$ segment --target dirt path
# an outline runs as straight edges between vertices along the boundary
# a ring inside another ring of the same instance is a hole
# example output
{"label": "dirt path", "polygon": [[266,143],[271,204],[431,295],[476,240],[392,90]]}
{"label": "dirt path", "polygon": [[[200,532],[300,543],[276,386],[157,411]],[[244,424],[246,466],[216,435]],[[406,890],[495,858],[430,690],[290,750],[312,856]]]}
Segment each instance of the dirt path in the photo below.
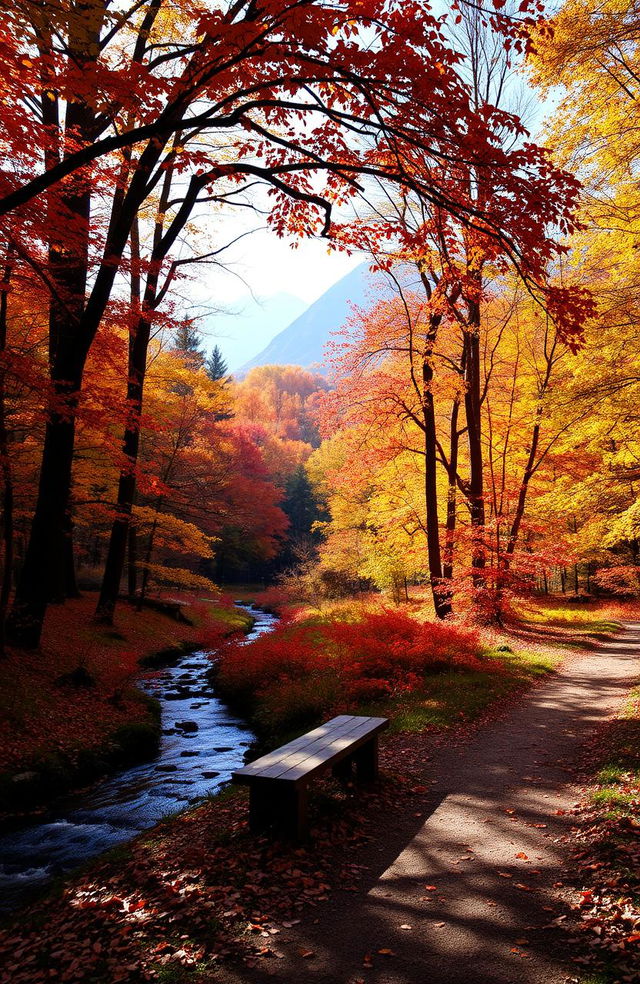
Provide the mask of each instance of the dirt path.
{"label": "dirt path", "polygon": [[378,818],[385,831],[378,846],[380,862],[368,889],[360,895],[336,892],[328,906],[276,938],[281,957],[265,959],[254,969],[226,970],[223,979],[230,984],[265,982],[296,984],[432,984],[561,984],[574,976],[554,951],[554,932],[550,925],[554,883],[562,882],[563,844],[572,822],[567,812],[578,794],[571,777],[584,744],[597,727],[613,715],[640,673],[640,623],[629,623],[622,634],[586,655],[570,659],[558,674],[529,694],[503,718],[482,728],[467,746],[443,748],[425,767],[424,783],[431,785],[428,809],[411,821],[385,816]]}

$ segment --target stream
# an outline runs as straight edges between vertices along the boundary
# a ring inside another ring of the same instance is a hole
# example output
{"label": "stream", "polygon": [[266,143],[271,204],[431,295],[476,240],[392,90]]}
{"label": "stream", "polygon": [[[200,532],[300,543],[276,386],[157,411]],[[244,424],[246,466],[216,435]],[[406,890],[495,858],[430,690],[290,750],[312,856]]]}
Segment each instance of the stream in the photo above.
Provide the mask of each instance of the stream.
{"label": "stream", "polygon": [[[88,789],[65,797],[55,803],[48,814],[36,824],[0,838],[0,910],[9,910],[51,879],[74,868],[106,850],[131,839],[169,814],[184,809],[217,790],[243,762],[245,752],[255,738],[248,725],[233,715],[215,695],[207,677],[212,664],[208,650],[183,656],[176,664],[144,676],[138,682],[139,688],[157,700],[161,707],[162,736],[159,753],[153,760],[133,767],[100,781]],[[277,622],[277,617],[249,606],[238,604],[256,619],[247,641],[272,630]]]}

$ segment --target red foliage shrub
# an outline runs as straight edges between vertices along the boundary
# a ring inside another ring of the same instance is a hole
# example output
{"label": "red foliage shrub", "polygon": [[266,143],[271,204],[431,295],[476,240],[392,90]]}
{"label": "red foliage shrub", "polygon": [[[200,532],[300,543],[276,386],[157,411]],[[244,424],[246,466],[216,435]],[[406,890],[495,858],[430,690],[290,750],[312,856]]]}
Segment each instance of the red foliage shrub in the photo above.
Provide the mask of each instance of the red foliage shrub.
{"label": "red foliage shrub", "polygon": [[622,565],[599,570],[592,578],[599,592],[618,598],[628,599],[640,596],[640,568],[626,565]]}
{"label": "red foliage shrub", "polygon": [[284,621],[275,631],[248,644],[233,642],[223,647],[219,663],[218,686],[227,698],[253,711],[257,720],[269,729],[282,730],[320,717],[330,712],[353,711],[360,705],[388,698],[420,686],[426,674],[446,669],[478,669],[487,665],[480,663],[482,649],[477,634],[446,624],[423,623],[400,611],[383,610],[346,621],[296,623],[291,619]]}
{"label": "red foliage shrub", "polygon": [[254,597],[255,603],[263,610],[279,615],[292,608],[292,600],[290,595],[285,588],[278,586],[272,586],[256,593]]}

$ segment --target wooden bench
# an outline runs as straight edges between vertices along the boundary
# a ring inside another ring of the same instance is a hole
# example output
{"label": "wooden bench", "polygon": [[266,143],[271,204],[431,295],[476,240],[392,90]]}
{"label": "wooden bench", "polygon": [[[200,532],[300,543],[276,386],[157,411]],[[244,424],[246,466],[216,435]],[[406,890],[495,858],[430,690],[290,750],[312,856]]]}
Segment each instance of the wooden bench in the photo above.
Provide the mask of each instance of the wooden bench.
{"label": "wooden bench", "polygon": [[232,782],[250,786],[250,829],[257,833],[270,829],[301,840],[307,834],[307,791],[311,779],[331,766],[334,774],[341,778],[349,778],[355,763],[357,779],[367,781],[376,778],[378,771],[378,736],[390,724],[387,718],[340,715],[302,736],[267,754],[232,774]]}

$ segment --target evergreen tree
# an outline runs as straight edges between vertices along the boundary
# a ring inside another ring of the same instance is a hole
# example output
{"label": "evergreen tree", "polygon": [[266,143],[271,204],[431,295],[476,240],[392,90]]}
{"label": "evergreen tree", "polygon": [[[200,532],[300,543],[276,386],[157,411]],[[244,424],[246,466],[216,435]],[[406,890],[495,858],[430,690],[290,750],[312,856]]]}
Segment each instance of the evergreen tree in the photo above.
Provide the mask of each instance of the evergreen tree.
{"label": "evergreen tree", "polygon": [[228,374],[228,366],[218,345],[215,345],[205,363],[205,369],[209,378],[213,381],[224,379]]}
{"label": "evergreen tree", "polygon": [[312,532],[313,524],[321,518],[321,507],[315,496],[304,466],[300,464],[285,483],[285,498],[281,504],[281,507],[289,519],[290,525],[288,532],[288,539],[292,542],[307,540],[311,541],[315,539]]}
{"label": "evergreen tree", "polygon": [[205,357],[202,345],[202,338],[200,332],[190,322],[186,321],[178,326],[175,333],[175,337],[174,346],[175,350],[187,356],[189,362],[192,362],[197,369],[204,363]]}

